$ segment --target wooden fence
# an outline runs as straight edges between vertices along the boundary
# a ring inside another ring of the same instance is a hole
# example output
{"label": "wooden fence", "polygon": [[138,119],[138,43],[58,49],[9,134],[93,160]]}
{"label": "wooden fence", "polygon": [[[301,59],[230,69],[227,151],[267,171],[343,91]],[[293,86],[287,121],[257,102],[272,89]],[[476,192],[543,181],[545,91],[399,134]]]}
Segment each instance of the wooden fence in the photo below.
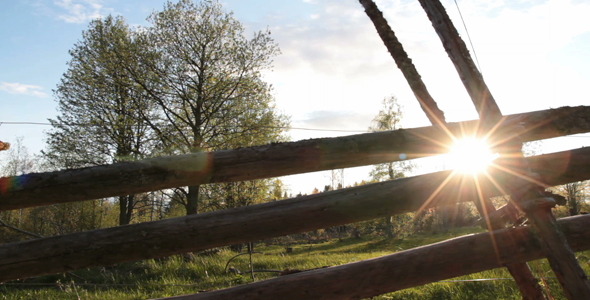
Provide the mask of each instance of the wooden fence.
{"label": "wooden fence", "polygon": [[[509,147],[499,148],[503,156],[488,176],[472,177],[457,176],[453,171],[445,171],[245,207],[170,219],[0,245],[0,282],[134,260],[158,257],[318,229],[465,201],[483,202],[491,196],[511,194],[514,204],[524,209],[533,225],[505,229],[494,226],[494,232],[463,237],[366,261],[283,276],[278,278],[218,291],[178,297],[184,299],[335,299],[368,297],[443,279],[499,267],[507,266],[517,281],[524,298],[533,298],[539,290],[527,272],[526,261],[548,257],[569,299],[585,299],[590,291],[590,284],[570,253],[590,248],[590,215],[568,218],[555,222],[548,208],[531,204],[530,200],[551,200],[534,193],[546,187],[590,179],[590,147],[524,158],[521,154],[511,157],[521,149],[514,144],[590,131],[590,106],[570,107],[506,116],[502,116],[489,91],[462,51],[456,57],[450,54],[480,113],[480,120],[448,124],[428,93],[400,44],[387,45],[397,41],[372,1],[360,0],[404,74],[433,124],[428,127],[275,144],[231,150],[158,158],[94,167],[0,178],[0,210],[6,210],[130,194],[188,185],[246,180],[366,165],[429,156],[445,152],[453,137],[460,137],[463,133],[493,130],[494,138],[503,140]],[[428,8],[434,1],[421,1],[434,24],[447,23],[439,7]],[[442,39],[460,39],[447,29],[435,27]],[[483,216],[495,212],[495,207],[480,208]],[[490,244],[493,238],[499,252]],[[564,263],[554,261],[563,256]]]}

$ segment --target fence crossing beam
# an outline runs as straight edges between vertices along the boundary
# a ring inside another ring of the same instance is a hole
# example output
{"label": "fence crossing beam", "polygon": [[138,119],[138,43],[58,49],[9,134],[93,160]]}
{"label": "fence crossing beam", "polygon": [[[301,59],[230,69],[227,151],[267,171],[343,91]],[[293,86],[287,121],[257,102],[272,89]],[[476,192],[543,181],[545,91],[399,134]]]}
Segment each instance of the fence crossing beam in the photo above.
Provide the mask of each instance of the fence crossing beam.
{"label": "fence crossing beam", "polygon": [[[444,114],[438,107],[435,101],[428,91],[413,63],[404,50],[402,45],[376,5],[372,0],[359,0],[365,9],[366,14],[370,18],[383,42],[405,77],[425,113],[433,125],[446,128],[447,124],[444,118]],[[480,114],[480,120],[488,123],[499,124],[502,118],[500,111],[483,80],[471,80],[462,76],[462,79]],[[544,295],[541,287],[526,263],[517,263],[506,266],[515,279],[520,289],[524,299],[545,299]],[[480,215],[487,220],[489,215],[496,210],[487,196],[479,194],[474,201]],[[450,57],[461,73],[471,76],[481,76],[472,63],[466,62],[461,59],[454,59],[455,55]],[[487,221],[487,230],[493,231],[501,227]],[[467,53],[460,53],[460,56],[469,58]],[[465,47],[461,48],[453,47],[461,51],[466,51]],[[462,39],[458,38],[457,43],[462,43]],[[481,127],[476,131],[482,131]]]}
{"label": "fence crossing beam", "polygon": [[438,105],[428,91],[418,72],[391,28],[376,5],[372,0],[359,0],[365,9],[366,14],[372,21],[378,33],[395,62],[398,67],[401,71],[410,86],[420,105],[432,125],[439,125],[443,128],[446,122],[443,111],[439,109]]}
{"label": "fence crossing beam", "polygon": [[[457,71],[480,116],[483,132],[492,136],[492,143],[505,138],[502,136],[494,137],[493,129],[502,117],[500,110],[492,95],[475,65],[464,42],[463,42],[440,1],[436,0],[419,0]],[[569,299],[590,299],[590,282],[578,262],[567,241],[558,227],[550,207],[542,206],[526,209],[525,213],[537,231],[551,266]],[[503,167],[509,166],[520,173],[524,180],[521,180],[521,190],[510,190],[512,200],[517,205],[522,206],[522,202],[542,196],[543,187],[534,183],[534,175],[529,171],[521,150],[522,142],[517,138],[499,146],[500,154],[505,156]],[[533,295],[523,294],[523,296],[535,299]],[[528,293],[528,289],[522,287],[521,290]]]}

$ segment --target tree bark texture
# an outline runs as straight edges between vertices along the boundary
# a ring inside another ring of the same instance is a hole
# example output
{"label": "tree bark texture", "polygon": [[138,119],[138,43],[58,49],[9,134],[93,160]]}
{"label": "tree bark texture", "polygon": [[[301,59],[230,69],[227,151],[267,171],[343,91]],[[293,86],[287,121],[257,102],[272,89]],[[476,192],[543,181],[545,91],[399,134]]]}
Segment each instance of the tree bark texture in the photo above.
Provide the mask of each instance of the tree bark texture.
{"label": "tree bark texture", "polygon": [[[132,162],[122,162],[110,165],[43,173],[34,173],[11,177],[0,178],[0,211],[60,203],[140,193],[168,188],[218,182],[240,181],[367,165],[402,160],[405,156],[409,159],[444,153],[452,140],[447,131],[439,127],[422,127],[418,128],[354,135],[343,137],[305,140],[296,142],[280,143],[238,149],[155,158]],[[530,141],[590,131],[590,106],[567,107],[507,116],[498,130],[502,130],[507,138],[517,137],[525,141]],[[460,136],[475,132],[479,126],[477,121],[446,124],[451,135]]]}
{"label": "tree bark texture", "polygon": [[449,57],[453,63],[478,113],[483,125],[484,132],[493,127],[502,116],[501,112],[490,91],[485,83],[481,74],[475,65],[464,42],[460,37],[457,31],[446,12],[440,1],[424,0],[419,0],[439,37]]}
{"label": "tree bark texture", "polygon": [[445,123],[445,117],[443,111],[439,109],[437,104],[428,91],[417,70],[408,56],[398,39],[381,12],[373,1],[369,0],[359,0],[363,6],[367,15],[373,23],[378,33],[395,62],[398,67],[402,72],[425,113],[430,121],[432,125],[441,125]]}
{"label": "tree bark texture", "polygon": [[187,215],[196,214],[198,213],[200,198],[200,189],[199,185],[190,185],[192,186],[188,186],[188,191],[186,201],[186,207],[185,205]]}
{"label": "tree bark texture", "polygon": [[[432,21],[435,28],[439,34],[448,53],[459,72],[460,76],[475,104],[483,125],[479,132],[488,132],[502,117],[499,109],[481,76],[475,67],[463,42],[457,33],[440,2],[431,0],[426,3],[420,1]],[[427,90],[412,62],[408,57],[401,44],[374,2],[370,0],[359,0],[365,9],[367,15],[371,20],[384,43],[407,80],[422,108],[433,125],[446,126],[443,112],[439,109],[436,103]],[[535,280],[526,263],[506,266],[514,276],[525,299],[545,299],[541,287]],[[494,209],[489,199],[485,198],[475,202],[480,214],[483,218]],[[436,16],[441,16],[435,21],[432,10]],[[454,43],[444,43],[449,39]],[[490,226],[489,230],[497,229]]]}
{"label": "tree bark texture", "polygon": [[130,223],[133,215],[135,195],[123,195],[125,196],[120,196],[118,197],[119,205],[119,225],[126,225]]}
{"label": "tree bark texture", "polygon": [[554,273],[562,286],[568,299],[576,300],[577,299],[590,299],[590,281],[579,263],[572,248],[563,232],[559,228],[558,224],[549,207],[542,207],[537,209],[538,211],[533,213],[527,212],[527,215],[539,240],[541,248],[544,252]]}
{"label": "tree bark texture", "polygon": [[[164,256],[263,239],[383,217],[413,211],[427,207],[477,199],[478,192],[471,177],[452,176],[452,171],[440,172],[355,187],[256,205],[151,222],[142,223],[8,244],[0,245],[0,281],[68,271],[88,267]],[[547,185],[557,185],[569,182],[590,179],[590,147],[576,150],[527,158],[534,171],[544,175],[540,179]],[[480,187],[488,195],[502,195],[489,181],[481,178]],[[508,176],[496,176],[492,170],[491,178],[504,178],[499,183],[508,190],[513,180]]]}

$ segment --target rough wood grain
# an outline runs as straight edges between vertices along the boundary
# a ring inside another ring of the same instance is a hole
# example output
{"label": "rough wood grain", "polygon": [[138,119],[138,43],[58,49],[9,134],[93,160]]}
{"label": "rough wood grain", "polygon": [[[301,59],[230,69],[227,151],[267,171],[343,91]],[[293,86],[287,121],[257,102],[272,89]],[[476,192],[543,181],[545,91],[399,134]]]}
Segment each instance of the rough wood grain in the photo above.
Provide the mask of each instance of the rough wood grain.
{"label": "rough wood grain", "polygon": [[[263,239],[393,215],[413,211],[423,207],[456,203],[460,201],[472,201],[478,195],[473,183],[460,176],[451,176],[452,172],[445,171],[306,196],[251,206],[159,221],[136,224],[15,243],[0,245],[0,282],[8,280],[68,271],[92,266],[107,265],[128,261],[159,257],[244,242]],[[590,179],[590,147],[577,150],[529,158],[530,163],[542,174],[547,173],[541,180],[548,185],[557,185],[572,181]],[[489,190],[489,195],[498,195],[502,192],[497,190],[483,176],[480,180],[480,187]],[[513,181],[509,176],[504,176],[503,187],[510,188]],[[502,178],[496,169],[491,171],[495,178]],[[552,172],[544,172],[557,166],[562,166]],[[575,161],[575,166],[570,162]]]}
{"label": "rough wood grain", "polygon": [[[503,139],[503,135],[496,135],[493,129],[502,116],[500,110],[491,93],[473,62],[465,44],[459,35],[440,1],[424,0],[419,0],[441,40],[442,44],[454,65],[482,121],[482,134],[490,135],[492,142]],[[550,208],[526,210],[527,216],[537,231],[547,255],[552,268],[563,288],[568,299],[590,299],[590,283],[568,245],[566,240],[558,229]],[[521,275],[515,277],[525,299],[545,299],[539,284],[531,285],[527,284],[533,282],[532,273],[524,274],[520,268]],[[542,189],[531,182],[523,181],[519,189],[510,191],[512,201],[519,202],[542,195]],[[508,147],[503,146],[504,150],[519,149],[513,153],[508,152],[499,154],[512,158],[505,160],[509,166],[518,167],[527,171],[528,167],[522,159],[522,141],[509,141]],[[532,173],[525,171],[523,175],[529,177],[533,177]],[[521,281],[517,280],[524,275],[531,278]],[[528,193],[520,193],[519,190],[528,190]]]}
{"label": "rough wood grain", "polygon": [[[481,74],[474,63],[464,42],[461,38],[440,1],[431,1],[419,0],[440,39],[444,48],[455,67],[479,115],[481,123],[480,133],[487,136],[493,144],[498,140],[505,138],[493,129],[502,116],[501,112]],[[524,300],[535,300],[546,299],[541,287],[526,262],[506,265],[508,270],[517,283]],[[476,200],[475,203],[481,217],[486,218],[495,210],[488,196],[480,198],[481,206]],[[491,222],[487,222],[490,231],[500,229],[500,226]]]}
{"label": "rough wood grain", "polygon": [[483,123],[488,129],[501,119],[502,115],[499,108],[472,59],[467,48],[447,14],[440,1],[424,0],[418,0],[425,11],[440,39],[444,48],[456,69]]}
{"label": "rough wood grain", "polygon": [[[373,259],[327,268],[298,273],[226,289],[197,294],[173,297],[165,299],[193,299],[197,300],[214,299],[323,299],[361,299],[454,277],[501,267],[505,265],[524,262],[542,258],[544,254],[528,226],[485,233],[464,236],[425,246],[420,247]],[[560,219],[559,223],[573,248],[578,251],[590,249],[590,215]]]}
{"label": "rough wood grain", "polygon": [[[174,187],[217,182],[239,181],[366,165],[401,160],[400,156],[410,159],[446,152],[445,146],[452,142],[446,131],[438,127],[422,127],[384,132],[362,134],[343,137],[315,139],[237,149],[149,159],[94,167],[0,178],[0,211],[6,210],[138,193]],[[504,129],[506,138],[518,137],[528,141],[590,131],[590,106],[579,106],[547,110],[506,116],[500,129]],[[446,124],[449,130],[455,137],[475,132],[479,126],[477,121]]]}
{"label": "rough wood grain", "polygon": [[369,0],[359,0],[363,6],[367,15],[373,23],[375,28],[389,52],[411,88],[421,107],[432,124],[444,126],[444,123],[446,123],[444,114],[428,91],[417,70],[393,31],[381,12],[373,1]]}

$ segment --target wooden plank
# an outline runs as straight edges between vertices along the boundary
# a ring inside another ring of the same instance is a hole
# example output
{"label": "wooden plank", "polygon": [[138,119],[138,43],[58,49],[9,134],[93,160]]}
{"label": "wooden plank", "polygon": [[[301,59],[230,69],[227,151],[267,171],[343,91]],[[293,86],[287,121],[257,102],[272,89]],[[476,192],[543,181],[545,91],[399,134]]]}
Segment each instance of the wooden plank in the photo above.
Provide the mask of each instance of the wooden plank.
{"label": "wooden plank", "polygon": [[[355,135],[343,137],[316,139],[285,143],[281,143],[230,150],[157,158],[94,167],[0,178],[0,210],[15,209],[145,192],[180,186],[186,186],[209,183],[247,180],[374,164],[399,160],[402,155],[410,159],[446,152],[451,140],[448,133],[438,127],[417,128]],[[579,106],[554,109],[506,116],[500,128],[513,135],[517,135],[528,141],[586,132],[590,131],[590,106]],[[452,135],[460,136],[465,132],[472,132],[478,129],[478,121],[448,123],[446,127]]]}
{"label": "wooden plank", "polygon": [[[421,207],[456,203],[462,201],[471,201],[478,195],[474,185],[464,184],[460,190],[456,188],[463,180],[461,176],[451,177],[452,171],[445,171],[306,196],[246,207],[143,223],[8,244],[0,245],[0,282],[15,279],[68,271],[92,266],[105,265],[208,249],[214,247],[264,239],[398,214],[417,210]],[[590,147],[576,150],[527,158],[536,170],[547,175],[539,179],[548,185],[556,185],[568,182],[590,179]],[[494,190],[493,185],[482,178],[480,182],[484,189],[490,189],[490,194],[501,195],[502,191]],[[507,174],[502,185],[509,187],[513,181]],[[498,177],[499,170],[491,170],[493,176]],[[546,172],[548,168],[556,170]]]}
{"label": "wooden plank", "polygon": [[[465,236],[369,260],[293,274],[221,290],[167,298],[179,300],[184,299],[206,300],[221,299],[323,299],[364,299],[390,292],[495,268],[508,264],[520,263],[541,258],[545,255],[539,247],[537,240],[527,226],[474,235]],[[560,219],[559,224],[566,233],[569,242],[575,250],[585,250],[590,248],[590,215]]]}

